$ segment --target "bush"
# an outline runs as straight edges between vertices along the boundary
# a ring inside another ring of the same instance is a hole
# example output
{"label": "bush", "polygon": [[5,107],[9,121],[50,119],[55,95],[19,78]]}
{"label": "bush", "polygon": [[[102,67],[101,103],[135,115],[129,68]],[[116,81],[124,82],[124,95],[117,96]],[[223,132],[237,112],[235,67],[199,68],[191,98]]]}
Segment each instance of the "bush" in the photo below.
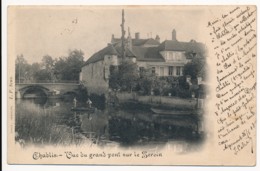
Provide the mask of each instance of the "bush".
{"label": "bush", "polygon": [[82,86],[80,86],[79,91],[77,98],[78,100],[82,102],[86,102],[89,96],[88,97],[88,92],[86,87]]}
{"label": "bush", "polygon": [[163,90],[163,95],[165,96],[169,96],[169,93],[171,93],[171,97],[173,95],[172,92],[173,88],[167,88]]}
{"label": "bush", "polygon": [[89,98],[91,98],[89,99],[93,102],[93,106],[97,107],[97,108],[102,110],[105,109],[105,101],[106,99],[104,94],[100,95],[94,94],[90,94]]}
{"label": "bush", "polygon": [[174,96],[182,98],[191,98],[191,92],[190,91],[179,87],[178,89],[177,87],[172,89],[171,90],[170,92],[172,96]]}
{"label": "bush", "polygon": [[179,86],[182,90],[183,89],[188,90],[189,89],[189,85],[186,81],[186,78],[187,77],[183,76],[178,78]]}
{"label": "bush", "polygon": [[158,96],[159,94],[160,96],[160,90],[158,89],[154,89],[153,93],[154,91],[154,95]]}
{"label": "bush", "polygon": [[179,88],[177,94],[178,92],[178,97],[183,98],[191,98],[191,94],[190,91],[184,90],[186,89]]}

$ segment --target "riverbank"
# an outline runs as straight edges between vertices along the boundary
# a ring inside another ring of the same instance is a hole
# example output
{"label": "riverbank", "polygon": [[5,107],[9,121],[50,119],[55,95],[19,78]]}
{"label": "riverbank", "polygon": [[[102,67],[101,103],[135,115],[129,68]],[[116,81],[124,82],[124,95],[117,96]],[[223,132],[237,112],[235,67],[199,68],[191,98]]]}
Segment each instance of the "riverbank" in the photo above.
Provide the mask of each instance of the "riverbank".
{"label": "riverbank", "polygon": [[169,96],[142,96],[138,95],[135,93],[118,93],[116,94],[108,97],[107,102],[110,103],[110,102],[119,104],[124,106],[129,105],[129,107],[134,109],[139,108],[144,110],[153,107],[166,109],[177,110],[192,110],[196,109],[197,105],[197,99],[193,98],[181,98]]}

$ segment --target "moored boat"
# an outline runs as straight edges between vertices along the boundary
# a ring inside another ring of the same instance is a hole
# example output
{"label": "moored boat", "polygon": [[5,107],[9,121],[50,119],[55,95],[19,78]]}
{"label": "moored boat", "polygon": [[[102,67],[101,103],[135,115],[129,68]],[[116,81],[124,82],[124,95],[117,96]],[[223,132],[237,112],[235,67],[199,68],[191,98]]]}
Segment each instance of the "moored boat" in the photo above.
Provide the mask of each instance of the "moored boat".
{"label": "moored boat", "polygon": [[190,110],[188,111],[182,110],[184,111],[178,110],[171,110],[163,109],[151,108],[151,111],[156,114],[165,115],[194,115],[194,111]]}
{"label": "moored boat", "polygon": [[92,108],[86,107],[73,107],[72,106],[71,111],[81,111],[94,112],[95,110],[95,108],[91,107]]}

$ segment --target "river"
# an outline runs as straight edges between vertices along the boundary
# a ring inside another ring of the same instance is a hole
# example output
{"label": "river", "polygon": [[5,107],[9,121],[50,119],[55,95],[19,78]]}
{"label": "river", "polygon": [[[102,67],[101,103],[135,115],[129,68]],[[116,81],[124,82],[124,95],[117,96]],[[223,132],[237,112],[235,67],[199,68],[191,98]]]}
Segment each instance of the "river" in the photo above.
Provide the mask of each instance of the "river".
{"label": "river", "polygon": [[[151,111],[133,107],[128,108],[116,107],[106,107],[103,109],[96,108],[94,112],[78,112],[70,111],[73,105],[72,101],[64,101],[60,99],[16,99],[16,121],[15,125],[16,135],[16,141],[23,142],[23,146],[36,145],[40,146],[49,145],[70,145],[74,144],[78,145],[85,144],[95,145],[103,147],[108,146],[135,147],[142,146],[160,146],[160,147],[171,144],[176,144],[185,150],[189,150],[191,148],[200,146],[203,141],[203,133],[199,132],[199,127],[202,121],[196,117],[182,117],[162,116],[154,115]],[[78,103],[77,106],[84,106],[84,104]]]}

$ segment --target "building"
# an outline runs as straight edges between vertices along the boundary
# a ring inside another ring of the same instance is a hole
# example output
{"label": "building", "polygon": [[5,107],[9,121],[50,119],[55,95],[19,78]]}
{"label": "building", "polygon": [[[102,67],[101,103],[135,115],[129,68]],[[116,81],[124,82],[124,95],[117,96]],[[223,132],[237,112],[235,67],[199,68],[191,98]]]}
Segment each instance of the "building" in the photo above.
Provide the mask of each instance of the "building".
{"label": "building", "polygon": [[172,40],[166,40],[160,43],[160,37],[157,35],[155,39],[151,38],[145,39],[140,39],[140,33],[136,33],[134,38],[131,37],[130,31],[128,31],[128,37],[124,39],[123,45],[126,47],[123,50],[122,45],[122,39],[116,38],[112,35],[111,41],[107,46],[91,56],[86,62],[82,69],[81,76],[81,80],[85,85],[90,93],[102,94],[108,92],[108,85],[110,71],[109,70],[111,65],[118,66],[122,60],[123,56],[126,60],[130,60],[136,63],[141,71],[143,67],[144,68],[150,68],[152,72],[158,76],[183,76],[183,69],[184,65],[190,61],[195,55],[203,56],[205,49],[205,45],[194,40],[187,42],[182,42],[177,40],[177,35],[176,30],[172,30]]}

